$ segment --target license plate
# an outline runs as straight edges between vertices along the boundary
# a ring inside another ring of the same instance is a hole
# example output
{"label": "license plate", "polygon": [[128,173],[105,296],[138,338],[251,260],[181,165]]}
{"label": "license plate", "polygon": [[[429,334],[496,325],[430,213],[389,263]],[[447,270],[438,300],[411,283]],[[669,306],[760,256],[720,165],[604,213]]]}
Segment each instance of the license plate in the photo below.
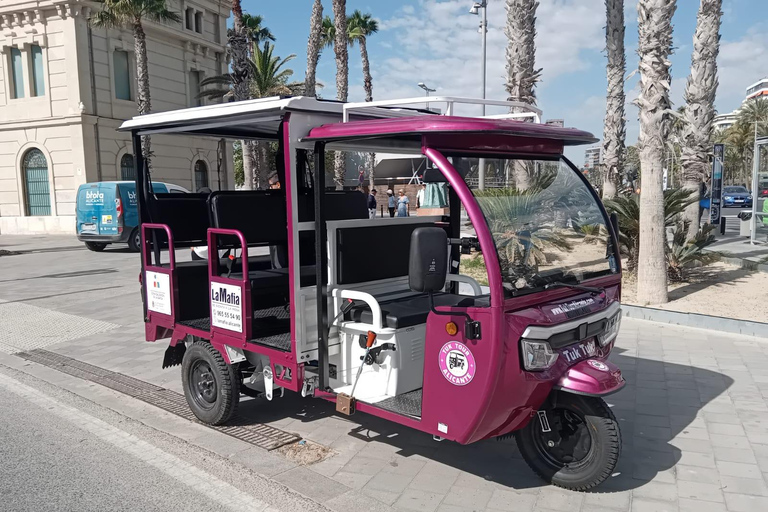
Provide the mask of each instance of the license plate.
{"label": "license plate", "polygon": [[96,231],[96,225],[94,224],[82,224],[81,226],[81,230],[84,231]]}
{"label": "license plate", "polygon": [[570,346],[563,350],[562,354],[568,363],[572,363],[585,358],[594,356],[596,353],[596,343],[595,338]]}
{"label": "license plate", "polygon": [[736,199],[735,202],[738,203],[742,203],[745,201],[741,199]]}

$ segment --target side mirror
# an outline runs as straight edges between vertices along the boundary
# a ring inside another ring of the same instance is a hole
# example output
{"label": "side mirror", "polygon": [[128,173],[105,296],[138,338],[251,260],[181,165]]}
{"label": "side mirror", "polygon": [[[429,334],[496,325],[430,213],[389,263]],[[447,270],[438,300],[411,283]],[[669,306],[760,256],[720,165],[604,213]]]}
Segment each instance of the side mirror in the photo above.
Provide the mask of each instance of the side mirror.
{"label": "side mirror", "polygon": [[436,292],[442,290],[445,285],[448,266],[448,240],[446,232],[442,229],[437,227],[421,227],[415,229],[411,235],[409,265],[409,286],[412,291],[419,292]]}
{"label": "side mirror", "polygon": [[619,221],[618,216],[616,212],[612,212],[610,215],[610,221],[618,243],[619,235]]}

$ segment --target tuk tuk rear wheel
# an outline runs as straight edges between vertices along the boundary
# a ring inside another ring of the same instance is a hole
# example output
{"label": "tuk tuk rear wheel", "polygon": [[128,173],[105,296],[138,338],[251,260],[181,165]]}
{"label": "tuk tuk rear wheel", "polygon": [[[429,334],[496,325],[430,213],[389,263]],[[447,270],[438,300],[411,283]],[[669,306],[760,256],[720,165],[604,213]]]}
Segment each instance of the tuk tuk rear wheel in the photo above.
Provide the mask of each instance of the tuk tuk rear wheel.
{"label": "tuk tuk rear wheel", "polygon": [[221,425],[230,419],[236,410],[239,399],[239,380],[238,375],[234,368],[225,362],[221,354],[208,342],[195,342],[185,351],[182,363],[182,380],[185,397],[191,410],[201,422],[211,425]]}
{"label": "tuk tuk rear wheel", "polygon": [[[621,439],[618,422],[612,412],[601,398],[574,395],[558,391],[556,396],[532,418],[528,425],[515,434],[517,445],[525,461],[534,472],[551,484],[572,490],[583,491],[599,485],[612,474],[620,455]],[[542,410],[546,416],[541,418]]]}

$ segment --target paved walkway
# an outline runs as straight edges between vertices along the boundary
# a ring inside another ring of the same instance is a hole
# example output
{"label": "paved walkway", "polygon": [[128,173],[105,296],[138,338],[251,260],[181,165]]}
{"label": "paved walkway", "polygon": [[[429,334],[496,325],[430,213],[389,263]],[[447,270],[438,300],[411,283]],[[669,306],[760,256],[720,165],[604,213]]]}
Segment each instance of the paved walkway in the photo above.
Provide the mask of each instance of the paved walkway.
{"label": "paved walkway", "polygon": [[[361,413],[349,418],[336,415],[331,404],[290,395],[272,402],[261,399],[243,401],[241,411],[255,422],[267,423],[330,447],[335,455],[308,468],[288,465],[263,473],[336,510],[372,510],[465,511],[469,510],[550,511],[726,511],[768,511],[768,343],[756,339],[625,319],[612,360],[622,368],[629,385],[608,400],[621,423],[624,448],[616,473],[595,493],[572,493],[541,484],[521,459],[512,441],[486,441],[467,446],[434,442],[430,436]],[[112,249],[100,254],[74,249],[0,257],[0,325],[8,304],[23,305],[17,315],[37,315],[43,325],[50,311],[56,312],[59,325],[85,318],[117,326],[61,342],[54,336],[46,336],[37,346],[180,391],[179,368],[159,369],[166,343],[144,343],[137,278],[137,255]],[[250,448],[243,463],[258,468],[261,449]],[[5,338],[6,352],[25,341]],[[0,237],[0,248],[6,248],[8,238]],[[342,500],[342,496],[356,496],[356,501]]]}

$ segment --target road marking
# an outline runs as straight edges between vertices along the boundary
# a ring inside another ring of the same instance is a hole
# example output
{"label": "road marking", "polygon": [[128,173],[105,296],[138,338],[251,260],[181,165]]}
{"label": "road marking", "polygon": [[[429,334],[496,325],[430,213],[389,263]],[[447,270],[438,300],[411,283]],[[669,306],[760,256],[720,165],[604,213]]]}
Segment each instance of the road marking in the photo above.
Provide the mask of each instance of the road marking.
{"label": "road marking", "polygon": [[264,502],[253,497],[222,480],[168,453],[141,439],[80,410],[62,403],[47,396],[41,392],[5,375],[0,374],[0,385],[7,390],[32,402],[106,442],[141,460],[195,491],[231,510],[239,512],[245,510],[256,512],[274,509]]}

